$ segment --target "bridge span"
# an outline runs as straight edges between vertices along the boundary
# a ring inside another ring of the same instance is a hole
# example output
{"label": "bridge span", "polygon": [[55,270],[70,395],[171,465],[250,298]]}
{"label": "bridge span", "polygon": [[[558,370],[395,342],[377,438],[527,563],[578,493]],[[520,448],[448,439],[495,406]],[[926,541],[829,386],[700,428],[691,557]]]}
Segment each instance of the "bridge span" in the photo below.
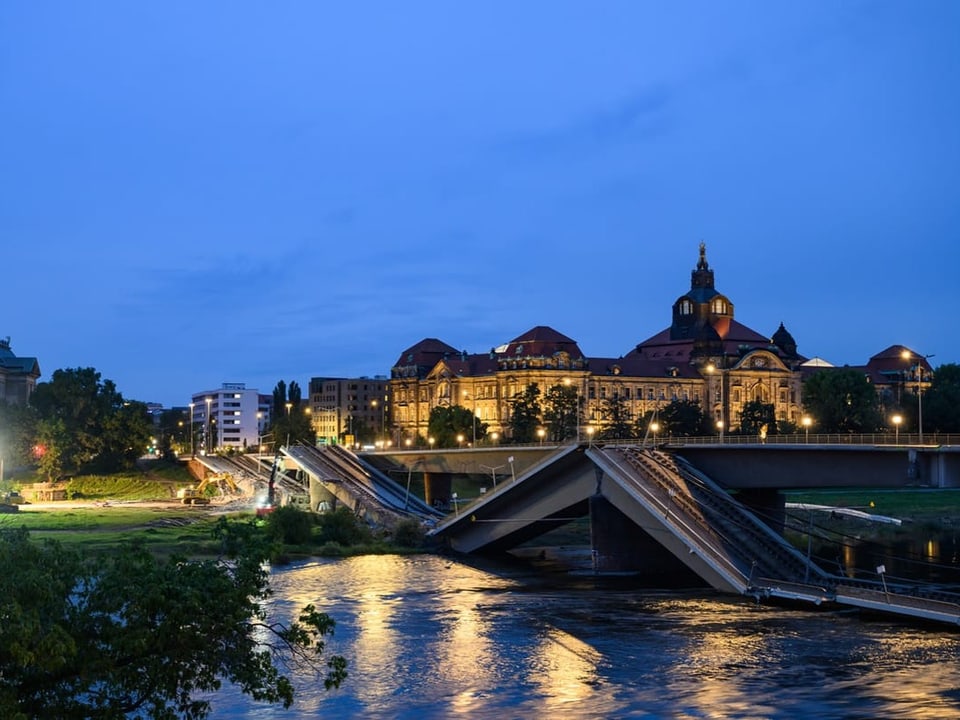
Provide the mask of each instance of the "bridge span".
{"label": "bridge span", "polygon": [[[459,505],[429,533],[456,551],[468,553],[508,550],[565,523],[584,517],[589,518],[595,572],[633,571],[653,577],[675,577],[690,573],[719,591],[765,599],[784,599],[819,606],[825,603],[850,606],[960,625],[960,596],[913,584],[908,586],[890,582],[880,573],[876,579],[865,580],[826,572],[783,538],[765,492],[787,484],[781,478],[762,488],[754,476],[742,481],[739,493],[732,494],[727,483],[718,483],[677,449],[650,448],[637,445],[574,444],[543,449],[537,456],[528,457],[524,471],[503,478],[479,497],[463,507]],[[902,467],[901,485],[916,483]],[[421,466],[430,464],[428,458],[420,458]]]}

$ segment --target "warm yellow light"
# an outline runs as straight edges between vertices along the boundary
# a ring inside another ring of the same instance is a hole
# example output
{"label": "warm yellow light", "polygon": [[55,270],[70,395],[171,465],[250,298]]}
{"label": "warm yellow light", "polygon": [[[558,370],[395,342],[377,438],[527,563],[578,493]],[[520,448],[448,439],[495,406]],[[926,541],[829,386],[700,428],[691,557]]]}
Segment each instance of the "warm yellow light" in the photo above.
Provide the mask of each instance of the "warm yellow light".
{"label": "warm yellow light", "polygon": [[899,426],[902,422],[903,419],[901,415],[897,414],[892,417],[892,421],[895,425]]}
{"label": "warm yellow light", "polygon": [[802,425],[806,428],[810,427],[812,423],[812,419],[808,416],[804,416],[801,421]]}
{"label": "warm yellow light", "polygon": [[651,431],[655,433],[659,431],[660,427],[659,423],[655,422],[652,422],[650,426]]}

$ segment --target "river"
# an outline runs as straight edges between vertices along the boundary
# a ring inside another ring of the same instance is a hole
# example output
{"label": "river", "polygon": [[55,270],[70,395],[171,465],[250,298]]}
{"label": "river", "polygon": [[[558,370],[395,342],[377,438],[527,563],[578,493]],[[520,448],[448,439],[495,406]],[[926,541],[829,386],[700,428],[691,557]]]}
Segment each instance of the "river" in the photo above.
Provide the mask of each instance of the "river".
{"label": "river", "polygon": [[630,578],[598,578],[518,563],[502,564],[466,563],[434,555],[402,556],[387,555],[301,561],[273,571],[276,611],[289,618],[309,602],[328,612],[338,623],[327,650],[347,657],[350,675],[341,688],[327,692],[312,674],[293,674],[298,698],[290,710],[258,704],[227,688],[213,698],[213,718],[487,718],[852,718],[960,718],[960,632],[890,619],[865,619],[850,611],[817,611],[760,605],[746,598],[721,596],[707,590],[663,591],[635,586]]}

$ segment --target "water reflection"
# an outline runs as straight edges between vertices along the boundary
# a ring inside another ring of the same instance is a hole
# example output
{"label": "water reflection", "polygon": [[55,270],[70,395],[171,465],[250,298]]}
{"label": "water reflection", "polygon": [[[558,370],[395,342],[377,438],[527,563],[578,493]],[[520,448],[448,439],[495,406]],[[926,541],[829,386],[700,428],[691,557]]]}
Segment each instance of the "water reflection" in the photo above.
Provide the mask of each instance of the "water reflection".
{"label": "water reflection", "polygon": [[958,655],[960,636],[940,628],[924,629],[894,621],[863,621],[854,613],[783,609],[705,592],[666,593],[557,574],[545,577],[522,566],[473,566],[436,557],[372,556],[301,563],[276,571],[273,582],[278,608],[290,616],[310,601],[334,615],[338,625],[328,649],[350,659],[350,677],[341,689],[327,693],[311,674],[297,675],[298,699],[292,712],[262,708],[227,690],[215,699],[214,718],[314,717],[433,718],[456,716],[511,718],[544,717],[797,718],[960,717]]}

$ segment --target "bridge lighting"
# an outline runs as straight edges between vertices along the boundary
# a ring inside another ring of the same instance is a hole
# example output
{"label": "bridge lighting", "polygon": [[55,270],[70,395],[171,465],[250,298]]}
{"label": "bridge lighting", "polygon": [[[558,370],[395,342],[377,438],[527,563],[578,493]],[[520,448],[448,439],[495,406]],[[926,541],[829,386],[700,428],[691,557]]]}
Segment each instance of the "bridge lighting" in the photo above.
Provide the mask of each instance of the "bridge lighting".
{"label": "bridge lighting", "polygon": [[812,423],[812,419],[808,416],[804,416],[801,420],[801,423],[804,428],[805,432],[805,443],[808,443],[809,439],[809,429]]}
{"label": "bridge lighting", "polygon": [[917,393],[918,405],[918,443],[923,444],[923,422],[922,399],[922,391],[923,371],[922,362],[934,355],[918,355],[906,349],[901,352],[901,357],[908,362],[916,358]]}
{"label": "bridge lighting", "polygon": [[895,428],[895,444],[899,445],[899,428],[901,423],[903,419],[901,415],[897,414],[891,418]]}
{"label": "bridge lighting", "polygon": [[595,431],[594,425],[588,425],[586,429],[588,440],[588,445],[592,443],[592,439]]}
{"label": "bridge lighting", "polygon": [[722,445],[723,441],[724,424],[723,420],[719,420],[715,423],[718,430],[719,437],[719,441]]}
{"label": "bridge lighting", "polygon": [[544,438],[546,433],[545,429],[541,427],[537,429],[537,434],[539,438],[540,445],[542,446]]}
{"label": "bridge lighting", "polygon": [[459,433],[456,437],[457,443],[458,443],[458,447],[462,448],[462,446],[464,439],[464,435]]}
{"label": "bridge lighting", "polygon": [[652,422],[649,427],[649,428],[653,435],[653,443],[656,447],[657,438],[657,434],[660,428],[659,422]]}
{"label": "bridge lighting", "polygon": [[435,438],[431,437],[428,438],[428,444],[432,450],[435,443]]}

